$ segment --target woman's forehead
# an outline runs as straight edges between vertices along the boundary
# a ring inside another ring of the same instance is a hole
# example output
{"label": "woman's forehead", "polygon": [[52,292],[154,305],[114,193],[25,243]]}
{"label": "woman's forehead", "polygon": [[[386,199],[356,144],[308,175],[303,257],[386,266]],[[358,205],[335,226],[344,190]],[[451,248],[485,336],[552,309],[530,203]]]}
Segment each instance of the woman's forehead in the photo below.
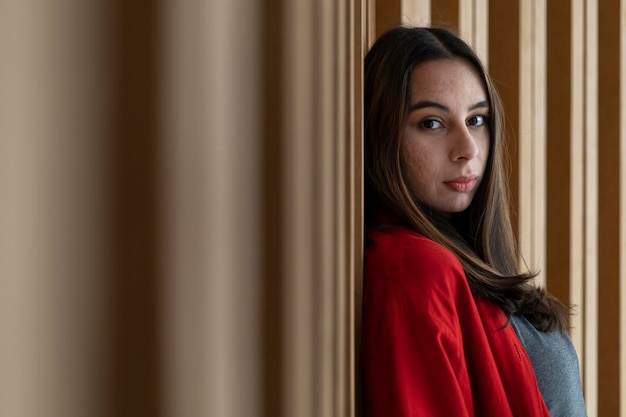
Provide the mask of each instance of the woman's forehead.
{"label": "woman's forehead", "polygon": [[464,59],[452,58],[428,60],[416,66],[412,72],[410,90],[411,101],[410,105],[414,106],[418,101],[433,101],[446,106],[451,106],[455,104],[472,104],[484,101],[488,98],[483,79],[473,65]]}

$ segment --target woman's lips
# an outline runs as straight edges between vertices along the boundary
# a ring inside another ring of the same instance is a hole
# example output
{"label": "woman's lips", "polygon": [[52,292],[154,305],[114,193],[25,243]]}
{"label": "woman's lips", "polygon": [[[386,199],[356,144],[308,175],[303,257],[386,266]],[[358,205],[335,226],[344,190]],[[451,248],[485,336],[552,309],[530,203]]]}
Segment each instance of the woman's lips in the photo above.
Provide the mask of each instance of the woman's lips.
{"label": "woman's lips", "polygon": [[452,179],[453,180],[444,181],[444,183],[454,190],[458,192],[466,192],[472,189],[475,183],[477,177],[475,174],[470,176],[463,176]]}

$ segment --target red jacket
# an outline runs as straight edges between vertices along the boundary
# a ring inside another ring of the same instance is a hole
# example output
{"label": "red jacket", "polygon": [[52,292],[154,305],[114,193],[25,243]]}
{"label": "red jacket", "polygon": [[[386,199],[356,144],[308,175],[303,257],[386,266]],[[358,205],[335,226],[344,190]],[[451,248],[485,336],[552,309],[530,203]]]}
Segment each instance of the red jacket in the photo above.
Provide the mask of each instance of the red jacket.
{"label": "red jacket", "polygon": [[365,417],[387,417],[432,416],[521,417],[550,416],[539,390],[530,360],[502,310],[494,304],[473,297],[460,262],[448,249],[404,227],[394,227],[370,233],[365,256],[362,357]]}

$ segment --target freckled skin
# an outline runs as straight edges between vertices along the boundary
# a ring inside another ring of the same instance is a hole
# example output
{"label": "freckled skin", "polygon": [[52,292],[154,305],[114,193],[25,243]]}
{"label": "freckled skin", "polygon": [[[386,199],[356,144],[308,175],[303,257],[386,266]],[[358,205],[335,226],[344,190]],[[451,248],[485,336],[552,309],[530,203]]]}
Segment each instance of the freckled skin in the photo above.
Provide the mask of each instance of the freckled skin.
{"label": "freckled skin", "polygon": [[418,201],[445,216],[465,210],[470,204],[482,179],[488,157],[490,142],[488,97],[478,72],[465,60],[455,58],[431,60],[417,66],[412,72],[410,110],[403,131],[401,147],[401,160],[404,178],[412,193]]}

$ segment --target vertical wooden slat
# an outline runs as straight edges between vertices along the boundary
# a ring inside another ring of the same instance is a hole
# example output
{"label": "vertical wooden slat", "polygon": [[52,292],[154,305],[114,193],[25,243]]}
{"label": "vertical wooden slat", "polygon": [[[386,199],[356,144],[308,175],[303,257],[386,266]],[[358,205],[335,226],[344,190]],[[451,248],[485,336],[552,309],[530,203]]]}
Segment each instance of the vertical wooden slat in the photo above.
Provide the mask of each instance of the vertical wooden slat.
{"label": "vertical wooden slat", "polygon": [[360,415],[360,376],[358,372],[358,348],[360,340],[360,298],[363,237],[362,232],[362,188],[361,184],[362,158],[362,104],[362,75],[363,59],[367,45],[367,8],[363,2],[352,1],[348,8],[339,3],[336,10],[329,11],[337,17],[337,36],[335,53],[334,82],[332,87],[334,108],[331,113],[335,116],[331,138],[336,148],[330,150],[332,155],[326,155],[322,158],[333,160],[334,166],[331,191],[334,199],[334,222],[331,226],[334,232],[328,235],[335,244],[335,265],[333,278],[336,291],[334,298],[334,313],[328,316],[329,321],[335,324],[335,348],[333,364],[336,372],[327,384],[334,384],[335,406],[333,415],[351,417]]}
{"label": "vertical wooden slat", "polygon": [[352,217],[345,227],[353,244],[347,248],[348,264],[347,275],[354,278],[349,281],[347,297],[348,297],[349,312],[352,316],[350,322],[354,337],[350,341],[349,350],[353,356],[351,364],[353,368],[353,390],[350,395],[353,401],[352,408],[356,417],[360,417],[362,413],[362,385],[360,361],[360,345],[362,330],[363,258],[364,239],[363,174],[363,76],[364,58],[370,46],[374,41],[375,28],[372,16],[376,10],[371,1],[355,2],[354,14],[351,19],[354,25],[351,31],[350,42],[350,75],[348,85],[350,105],[346,107],[350,112],[346,133],[349,139],[347,155],[346,178],[348,182],[349,198],[347,204],[347,215]]}
{"label": "vertical wooden slat", "polygon": [[364,232],[363,227],[363,84],[363,64],[366,53],[373,41],[374,29],[372,15],[375,10],[371,1],[352,1],[348,41],[349,58],[348,65],[350,69],[345,88],[348,98],[346,128],[347,141],[345,174],[348,197],[346,204],[346,215],[348,219],[344,226],[347,235],[346,244],[347,262],[345,272],[347,277],[351,277],[346,284],[346,301],[349,333],[353,336],[347,342],[347,354],[350,358],[348,367],[352,385],[347,384],[351,391],[346,395],[351,399],[345,415],[360,417],[362,413],[360,358],[360,344],[362,328],[361,314],[362,306]]}
{"label": "vertical wooden slat", "polygon": [[475,0],[475,8],[474,41],[473,45],[478,55],[481,59],[485,67],[489,67],[489,0]]}
{"label": "vertical wooden slat", "polygon": [[354,395],[354,369],[350,364],[355,363],[353,352],[350,347],[354,341],[354,330],[349,320],[353,318],[353,307],[346,295],[350,293],[354,275],[348,267],[352,261],[349,226],[351,217],[346,216],[352,188],[346,179],[350,173],[345,170],[350,165],[347,153],[352,139],[347,128],[351,121],[351,101],[348,88],[352,79],[352,52],[350,47],[351,33],[354,29],[352,15],[353,2],[340,2],[334,9],[336,32],[334,40],[335,45],[332,58],[337,66],[333,76],[332,88],[337,92],[333,99],[333,104],[337,117],[333,120],[331,133],[332,137],[341,137],[345,135],[346,140],[336,144],[333,160],[336,177],[332,186],[333,209],[335,215],[332,225],[332,239],[337,245],[333,258],[332,278],[336,294],[333,300],[335,317],[331,317],[333,365],[331,379],[337,383],[332,393],[332,415],[342,416],[355,415],[352,407]]}
{"label": "vertical wooden slat", "polygon": [[546,33],[546,0],[534,0],[532,16],[533,24],[533,35],[534,41],[532,70],[533,74],[531,105],[529,111],[532,122],[531,134],[532,148],[532,215],[531,226],[533,243],[531,251],[532,267],[539,269],[540,273],[537,279],[539,285],[545,285],[546,251],[546,155]]}
{"label": "vertical wooden slat", "polygon": [[281,340],[284,329],[282,321],[284,292],[282,286],[282,253],[279,248],[283,248],[283,208],[281,203],[284,191],[281,185],[281,168],[283,164],[284,152],[281,145],[281,137],[278,133],[283,123],[284,94],[283,75],[283,39],[285,33],[281,23],[283,21],[282,0],[265,0],[263,7],[263,53],[265,57],[262,68],[263,76],[262,134],[263,170],[263,228],[262,232],[264,241],[262,258],[263,266],[263,339],[262,400],[264,417],[282,417],[281,397],[283,390],[283,345]]}
{"label": "vertical wooden slat", "polygon": [[583,2],[572,2],[571,25],[571,44],[572,48],[571,63],[571,92],[570,129],[571,135],[570,158],[571,163],[570,176],[570,246],[570,301],[577,309],[577,313],[572,317],[571,326],[571,337],[580,357],[581,371],[584,375],[585,354],[584,335],[584,317],[586,310],[584,303],[584,278],[585,274],[584,241],[584,179],[584,149],[585,91],[585,58],[584,51],[585,27]]}
{"label": "vertical wooden slat", "polygon": [[519,237],[522,254],[531,269],[540,271],[537,282],[545,285],[543,272],[545,268],[545,142],[545,2],[540,0],[529,2],[520,2],[520,87],[519,168]]}
{"label": "vertical wooden slat", "polygon": [[110,415],[123,416],[149,415],[160,416],[162,411],[159,401],[162,381],[159,316],[162,272],[160,268],[160,243],[163,237],[160,227],[161,207],[161,159],[160,150],[161,140],[158,105],[161,101],[160,80],[160,65],[161,11],[159,5],[148,1],[130,3],[115,1],[111,5],[112,35],[110,48],[112,82],[111,137],[106,150],[112,172],[107,190],[110,194],[109,219],[109,276],[108,280],[111,304],[109,343],[110,363],[107,369],[109,374]]}
{"label": "vertical wooden slat", "polygon": [[338,245],[334,232],[335,204],[339,202],[336,197],[334,184],[337,179],[337,156],[342,153],[339,148],[343,143],[336,145],[334,123],[338,110],[333,92],[338,91],[335,82],[335,55],[337,27],[333,0],[321,0],[316,2],[313,15],[315,25],[313,31],[318,49],[315,60],[315,92],[314,99],[315,111],[318,115],[313,132],[317,144],[312,155],[315,161],[313,176],[317,188],[314,193],[315,226],[314,237],[315,244],[314,255],[317,259],[314,265],[314,280],[312,284],[316,287],[314,311],[316,326],[314,333],[315,349],[314,359],[317,364],[314,374],[316,397],[314,403],[313,415],[333,415],[333,394],[339,386],[333,376],[333,370],[337,366],[333,351],[333,324],[338,315],[335,302],[334,292],[338,290],[339,282],[335,282]]}
{"label": "vertical wooden slat", "polygon": [[313,133],[319,116],[311,99],[314,93],[314,57],[312,52],[316,50],[313,37],[313,5],[304,0],[284,4],[284,33],[290,35],[283,38],[285,58],[284,120],[281,134],[291,139],[282,141],[284,156],[281,178],[285,193],[282,203],[284,215],[284,246],[278,249],[284,252],[282,271],[285,277],[282,284],[285,294],[282,320],[284,324],[283,340],[285,355],[284,361],[283,412],[284,416],[300,415],[304,417],[313,417],[315,408],[314,399],[314,341],[312,331],[315,325],[313,313],[315,292],[314,277],[314,263],[312,255],[314,248],[314,225],[310,219],[314,216],[314,201],[311,191],[316,185],[313,178],[314,144],[317,139]]}
{"label": "vertical wooden slat", "polygon": [[[620,399],[626,399],[626,209],[626,96],[626,80],[620,79],[619,93],[620,95],[620,133],[619,156],[620,160],[619,169],[619,204],[620,208],[619,217],[619,257],[620,261],[619,270],[619,295],[620,299],[619,306],[620,311],[619,316],[619,338],[620,346],[619,359],[620,381],[619,389]],[[626,67],[626,0],[621,0],[619,6],[619,20],[620,24],[619,43],[620,47],[619,62],[620,74],[623,74]],[[620,401],[620,417],[626,417],[626,404]]]}
{"label": "vertical wooden slat", "polygon": [[547,140],[546,149],[547,157],[546,210],[547,224],[545,276],[548,290],[565,303],[570,304],[570,247],[565,243],[570,241],[570,182],[566,179],[570,178],[570,121],[571,75],[570,70],[571,54],[570,25],[571,5],[567,2],[547,1],[547,110],[546,115],[547,121],[546,132]]}
{"label": "vertical wooden slat", "polygon": [[585,225],[584,229],[585,237],[585,284],[584,288],[585,296],[584,300],[586,309],[584,317],[585,349],[585,356],[584,363],[585,393],[588,410],[590,417],[598,415],[598,265],[598,106],[598,8],[597,1],[587,0],[585,10],[585,128],[584,153],[585,169]]}
{"label": "vertical wooden slat", "polygon": [[460,5],[458,0],[431,0],[431,20],[434,25],[459,30],[460,26]]}
{"label": "vertical wooden slat", "polygon": [[520,9],[520,1],[511,2],[489,1],[489,71],[500,94],[505,111],[506,119],[505,125],[506,141],[511,169],[510,189],[512,220],[515,233],[518,234],[518,220],[519,180],[520,173],[519,162],[518,138],[520,106],[518,95],[520,76],[519,68],[520,60],[519,50],[520,46],[519,38],[520,24],[519,15],[510,11]]}
{"label": "vertical wooden slat", "polygon": [[428,26],[431,21],[431,0],[401,0],[401,18],[403,24],[413,26]]}
{"label": "vertical wooden slat", "polygon": [[533,158],[533,146],[534,136],[532,114],[532,101],[533,93],[532,88],[534,80],[534,46],[534,23],[533,19],[534,1],[520,2],[520,88],[519,92],[520,110],[520,123],[518,137],[520,171],[519,176],[519,238],[521,251],[526,261],[532,269],[537,268],[532,250],[534,242],[533,237],[534,230],[532,226],[533,216],[533,184],[535,180]]}
{"label": "vertical wooden slat", "polygon": [[389,0],[385,1],[375,0],[375,11],[374,15],[375,19],[375,33],[377,38],[387,30],[394,26],[399,25],[402,21],[401,13],[402,11],[402,0]]}
{"label": "vertical wooden slat", "polygon": [[488,66],[488,49],[489,43],[488,39],[489,19],[489,0],[464,0],[459,2],[458,9],[459,16],[458,17],[459,33],[476,51],[485,66]]}
{"label": "vertical wooden slat", "polygon": [[620,29],[619,0],[605,0],[598,3],[598,21],[603,23],[598,27],[598,113],[597,121],[598,159],[598,298],[598,339],[598,416],[618,417],[620,402],[619,391],[619,269],[620,265],[619,250],[619,198],[615,198],[620,192],[619,176],[620,156],[618,151],[620,144],[620,98],[619,94],[620,76],[619,58],[620,54]]}
{"label": "vertical wooden slat", "polygon": [[361,13],[363,17],[364,31],[367,42],[366,45],[366,51],[372,46],[376,39],[378,35],[377,11],[378,5],[378,0],[362,0],[361,4],[363,8]]}
{"label": "vertical wooden slat", "polygon": [[458,8],[459,8],[459,33],[462,38],[467,42],[472,45],[474,45],[474,33],[475,29],[476,19],[475,13],[476,13],[474,0],[460,0]]}

